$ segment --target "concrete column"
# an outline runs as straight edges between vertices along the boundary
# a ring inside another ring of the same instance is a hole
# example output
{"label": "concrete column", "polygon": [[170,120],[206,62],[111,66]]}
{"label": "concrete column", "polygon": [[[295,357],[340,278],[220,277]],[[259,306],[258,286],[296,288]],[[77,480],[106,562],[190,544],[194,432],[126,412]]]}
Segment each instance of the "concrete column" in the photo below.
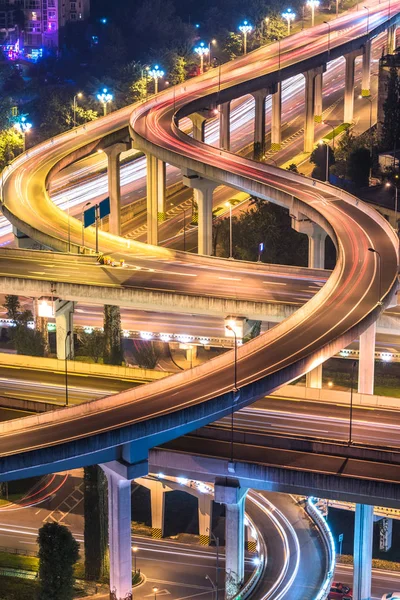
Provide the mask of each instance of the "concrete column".
{"label": "concrete column", "polygon": [[387,552],[391,549],[392,545],[393,535],[393,519],[387,517],[383,517],[385,518],[380,519],[379,524],[380,542],[379,547],[380,551]]}
{"label": "concrete column", "polygon": [[321,72],[316,75],[315,80],[315,97],[314,120],[315,123],[322,123],[323,101],[322,93],[323,87],[323,73]]}
{"label": "concrete column", "polygon": [[213,192],[217,185],[211,181],[192,174],[183,176],[183,184],[194,189],[194,200],[197,204],[198,210],[198,254],[212,255],[212,220],[213,198]]}
{"label": "concrete column", "polygon": [[363,48],[362,63],[362,88],[361,95],[364,97],[369,97],[371,94],[370,90],[371,68],[371,41],[367,41]]}
{"label": "concrete column", "polygon": [[219,141],[220,147],[225,150],[230,150],[230,101],[229,101],[219,105],[219,115],[220,133],[220,137]]}
{"label": "concrete column", "polygon": [[352,123],[353,119],[354,109],[354,89],[355,67],[355,62],[356,54],[352,53],[345,55],[345,82],[344,105],[344,123]]}
{"label": "concrete column", "polygon": [[314,130],[315,90],[315,80],[317,75],[322,72],[322,67],[317,69],[312,69],[304,74],[305,78],[305,115],[304,138],[304,152],[311,152],[314,148]]}
{"label": "concrete column", "polygon": [[110,565],[110,600],[132,600],[132,553],[131,548],[132,544],[131,539],[131,481],[124,478],[106,466],[101,465],[107,476],[108,486],[109,543]]}
{"label": "concrete column", "polygon": [[196,141],[204,142],[205,136],[205,131],[206,117],[199,113],[194,113],[189,116],[190,120],[191,119],[193,127],[193,139],[198,140]]}
{"label": "concrete column", "polygon": [[308,236],[309,243],[308,260],[308,268],[319,268],[323,269],[325,265],[325,245],[326,233],[318,224],[314,223],[306,218],[302,219],[292,219],[292,226],[295,230]]}
{"label": "concrete column", "polygon": [[147,243],[157,245],[158,243],[158,222],[164,220],[166,211],[165,205],[166,191],[166,166],[164,162],[151,155],[147,155]]}
{"label": "concrete column", "polygon": [[388,27],[387,32],[387,53],[390,54],[394,54],[394,53],[396,49],[396,25],[392,25]]}
{"label": "concrete column", "polygon": [[199,528],[199,532],[200,544],[203,545],[208,546],[210,542],[210,535],[212,524],[212,507],[213,499],[211,495],[207,494],[201,494],[198,498],[198,510]]}
{"label": "concrete column", "polygon": [[255,532],[249,524],[245,528],[246,546],[246,550],[251,553],[256,553],[257,551],[257,540],[255,536]]}
{"label": "concrete column", "polygon": [[234,479],[224,478],[220,481],[216,479],[215,490],[215,501],[221,503],[225,504],[225,552],[226,556],[225,565],[226,572],[225,577],[225,599],[229,600],[235,596],[241,588],[244,578],[244,558],[245,536],[244,516],[245,500],[246,494],[248,490],[240,487],[239,481]]}
{"label": "concrete column", "polygon": [[354,540],[354,564],[353,587],[353,600],[370,600],[371,596],[371,581],[372,559],[373,523],[373,513],[374,507],[368,505],[356,504]]}
{"label": "concrete column", "polygon": [[359,361],[358,384],[358,393],[363,394],[374,394],[374,378],[375,356],[376,321],[375,323],[374,321],[364,333],[360,335],[359,344]]}
{"label": "concrete column", "polygon": [[322,387],[322,364],[321,364],[306,374],[306,387],[308,387],[316,389],[321,389]]}
{"label": "concrete column", "polygon": [[121,201],[120,178],[120,154],[130,148],[127,143],[117,143],[104,149],[105,154],[107,155],[108,161],[107,173],[108,177],[108,190],[110,201],[109,231],[115,235],[121,235]]}
{"label": "concrete column", "polygon": [[267,89],[262,89],[252,93],[255,100],[255,115],[254,138],[254,159],[259,160],[265,155],[265,119]]}
{"label": "concrete column", "polygon": [[164,535],[164,525],[165,503],[165,490],[162,483],[154,481],[150,489],[151,497],[151,507],[152,529],[152,538],[157,539],[161,539]]}
{"label": "concrete column", "polygon": [[271,133],[271,151],[279,151],[281,148],[281,121],[282,103],[281,86],[281,82],[279,82],[276,87],[276,91],[272,95],[272,110]]}
{"label": "concrete column", "polygon": [[[55,302],[56,336],[56,343],[57,359],[64,360],[66,356],[66,352],[69,359],[74,359],[73,326],[74,302],[56,299]],[[66,339],[68,331],[73,333]]]}

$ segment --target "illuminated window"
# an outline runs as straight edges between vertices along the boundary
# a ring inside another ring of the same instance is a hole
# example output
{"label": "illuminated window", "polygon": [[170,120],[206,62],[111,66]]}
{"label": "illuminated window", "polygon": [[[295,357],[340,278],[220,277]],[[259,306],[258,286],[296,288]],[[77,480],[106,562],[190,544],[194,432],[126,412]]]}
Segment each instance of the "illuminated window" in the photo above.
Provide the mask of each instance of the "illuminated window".
{"label": "illuminated window", "polygon": [[37,12],[33,11],[31,16],[31,20],[33,21],[37,21]]}

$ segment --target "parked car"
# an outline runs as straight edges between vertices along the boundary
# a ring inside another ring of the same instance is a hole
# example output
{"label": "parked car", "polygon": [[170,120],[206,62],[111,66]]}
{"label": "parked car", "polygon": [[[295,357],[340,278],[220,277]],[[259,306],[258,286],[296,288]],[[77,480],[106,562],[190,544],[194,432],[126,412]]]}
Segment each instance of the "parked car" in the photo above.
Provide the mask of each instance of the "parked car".
{"label": "parked car", "polygon": [[353,600],[352,589],[348,586],[338,582],[333,582],[331,585],[330,591],[328,595],[328,600]]}
{"label": "parked car", "polygon": [[390,592],[392,593],[387,593],[382,596],[382,600],[400,600],[400,592]]}

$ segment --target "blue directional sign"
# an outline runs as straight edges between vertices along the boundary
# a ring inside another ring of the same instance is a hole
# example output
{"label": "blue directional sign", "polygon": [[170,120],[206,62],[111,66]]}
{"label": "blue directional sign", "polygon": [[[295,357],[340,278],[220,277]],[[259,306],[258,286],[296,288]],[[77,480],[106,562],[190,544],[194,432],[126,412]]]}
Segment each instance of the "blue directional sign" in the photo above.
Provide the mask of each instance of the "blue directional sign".
{"label": "blue directional sign", "polygon": [[264,251],[264,243],[262,242],[260,243],[259,244],[259,251],[260,253]]}
{"label": "blue directional sign", "polygon": [[104,218],[110,214],[110,200],[108,196],[107,198],[100,202],[99,205],[99,215],[100,219]]}
{"label": "blue directional sign", "polygon": [[84,227],[86,228],[94,224],[95,224],[96,218],[96,208],[97,207],[93,206],[84,211]]}

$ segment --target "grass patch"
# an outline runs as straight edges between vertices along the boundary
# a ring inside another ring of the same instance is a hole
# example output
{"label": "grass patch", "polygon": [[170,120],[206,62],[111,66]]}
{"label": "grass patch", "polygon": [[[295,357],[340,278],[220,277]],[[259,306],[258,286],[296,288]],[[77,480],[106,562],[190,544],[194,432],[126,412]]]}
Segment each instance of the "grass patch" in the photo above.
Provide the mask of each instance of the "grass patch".
{"label": "grass patch", "polygon": [[20,569],[28,571],[32,571],[37,572],[39,565],[39,559],[35,557],[26,556],[4,552],[0,552],[0,568]]}
{"label": "grass patch", "polygon": [[[400,563],[381,559],[372,559],[372,567],[376,569],[387,570],[389,571],[400,572]],[[348,564],[353,565],[353,556],[349,555],[337,555],[337,563],[344,564]]]}
{"label": "grass patch", "polygon": [[347,130],[351,125],[350,123],[342,123],[333,130],[331,131],[327,134],[323,136],[322,140],[325,141],[329,141],[333,139],[334,136],[335,138],[343,132]]}
{"label": "grass patch", "polygon": [[1,577],[0,582],[0,600],[35,600],[38,595],[38,581],[26,580],[10,577]]}

